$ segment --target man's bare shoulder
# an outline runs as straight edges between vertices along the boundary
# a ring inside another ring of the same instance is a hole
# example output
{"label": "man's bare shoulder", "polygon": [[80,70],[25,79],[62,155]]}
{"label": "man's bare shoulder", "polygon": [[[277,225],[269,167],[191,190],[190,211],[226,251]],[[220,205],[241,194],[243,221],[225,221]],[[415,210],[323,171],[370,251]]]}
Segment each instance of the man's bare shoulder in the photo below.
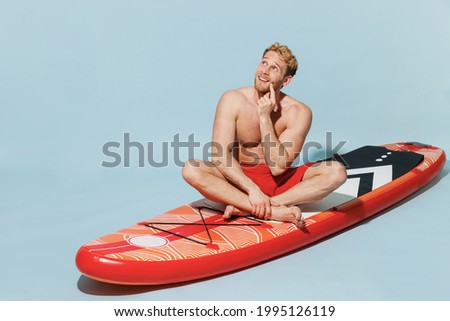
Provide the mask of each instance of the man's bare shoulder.
{"label": "man's bare shoulder", "polygon": [[225,92],[223,94],[221,97],[221,100],[232,101],[242,101],[247,99],[247,91],[244,89],[246,88],[239,88],[235,89],[232,89]]}
{"label": "man's bare shoulder", "polygon": [[302,102],[292,97],[285,94],[280,103],[283,110],[288,113],[298,115],[303,117],[312,115],[312,112],[309,106],[308,106]]}
{"label": "man's bare shoulder", "polygon": [[227,91],[223,93],[218,104],[217,109],[223,112],[237,114],[242,107],[248,104],[248,99],[247,92],[241,88],[236,89],[232,89]]}

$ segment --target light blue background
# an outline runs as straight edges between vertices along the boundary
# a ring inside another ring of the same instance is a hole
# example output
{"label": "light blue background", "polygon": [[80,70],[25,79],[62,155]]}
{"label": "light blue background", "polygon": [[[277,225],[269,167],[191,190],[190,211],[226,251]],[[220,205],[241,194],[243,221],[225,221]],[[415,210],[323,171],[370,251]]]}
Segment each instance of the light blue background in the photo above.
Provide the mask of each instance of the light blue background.
{"label": "light blue background", "polygon": [[154,143],[157,148],[177,134],[185,141],[190,133],[203,144],[209,140],[216,102],[225,90],[252,84],[254,72],[264,48],[276,41],[288,44],[300,60],[300,71],[285,91],[313,108],[314,122],[308,140],[325,144],[325,132],[332,132],[334,142],[347,141],[342,151],[348,151],[363,145],[415,140],[433,144],[449,151],[450,61],[450,1],[332,1],[173,1],[32,1],[0,1],[0,214],[2,251],[0,281],[0,300],[397,300],[450,300],[448,214],[449,164],[430,188],[369,222],[306,249],[247,270],[195,283],[162,287],[131,287],[102,284],[80,276],[73,262],[77,249],[88,241],[198,198],[199,194],[182,181],[179,167],[172,162],[165,168],[138,167],[136,154],[130,168],[103,168],[100,163],[112,160],[102,154],[102,145],[109,141],[123,142],[123,133],[130,133],[131,140]]}

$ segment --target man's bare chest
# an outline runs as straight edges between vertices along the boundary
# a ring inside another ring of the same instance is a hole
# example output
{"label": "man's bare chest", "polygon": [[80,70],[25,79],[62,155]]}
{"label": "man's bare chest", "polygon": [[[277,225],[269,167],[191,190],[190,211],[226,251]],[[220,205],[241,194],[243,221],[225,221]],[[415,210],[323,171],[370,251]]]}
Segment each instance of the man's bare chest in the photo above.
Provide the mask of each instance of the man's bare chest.
{"label": "man's bare chest", "polygon": [[[236,139],[243,143],[249,144],[256,143],[260,143],[262,140],[260,126],[260,121],[257,112],[256,106],[250,105],[243,109],[242,109],[237,118],[236,123]],[[272,113],[271,119],[273,124],[276,135],[279,136],[283,131],[286,127],[285,125],[285,121],[280,112],[276,113]]]}

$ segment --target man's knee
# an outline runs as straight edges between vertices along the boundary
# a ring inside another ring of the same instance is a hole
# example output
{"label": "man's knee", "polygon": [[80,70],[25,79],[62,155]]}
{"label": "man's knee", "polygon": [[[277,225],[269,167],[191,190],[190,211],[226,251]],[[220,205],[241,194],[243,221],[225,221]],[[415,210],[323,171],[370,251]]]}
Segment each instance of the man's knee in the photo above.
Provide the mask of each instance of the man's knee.
{"label": "man's knee", "polygon": [[182,175],[183,179],[189,183],[190,183],[194,181],[198,178],[199,172],[199,162],[193,159],[191,159],[186,161],[183,167],[182,171]]}
{"label": "man's knee", "polygon": [[193,159],[189,159],[191,160],[186,161],[182,170],[182,176],[185,181],[194,186],[201,182],[202,178],[201,161]]}
{"label": "man's knee", "polygon": [[347,175],[345,167],[340,163],[336,161],[332,161],[327,164],[328,170],[328,174],[330,181],[331,184],[333,185],[332,188],[335,189],[342,185],[346,181],[347,177]]}

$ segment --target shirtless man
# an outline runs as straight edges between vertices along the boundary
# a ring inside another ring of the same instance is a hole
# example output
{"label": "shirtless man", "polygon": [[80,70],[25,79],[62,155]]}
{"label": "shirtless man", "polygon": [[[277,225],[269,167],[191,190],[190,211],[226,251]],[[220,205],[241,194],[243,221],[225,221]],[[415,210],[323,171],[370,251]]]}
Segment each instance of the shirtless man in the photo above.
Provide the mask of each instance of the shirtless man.
{"label": "shirtless man", "polygon": [[297,70],[297,60],[288,47],[276,43],[265,50],[261,61],[256,70],[254,86],[241,88],[225,92],[218,103],[213,128],[212,142],[213,146],[211,162],[196,160],[188,160],[183,169],[183,178],[209,200],[226,205],[223,218],[227,219],[234,215],[245,215],[252,214],[261,219],[271,219],[295,223],[300,228],[303,224],[303,219],[298,205],[319,200],[340,186],[346,179],[345,169],[340,163],[332,161],[297,167],[290,166],[300,152],[311,125],[312,115],[309,107],[282,92],[282,88],[290,83]]}

